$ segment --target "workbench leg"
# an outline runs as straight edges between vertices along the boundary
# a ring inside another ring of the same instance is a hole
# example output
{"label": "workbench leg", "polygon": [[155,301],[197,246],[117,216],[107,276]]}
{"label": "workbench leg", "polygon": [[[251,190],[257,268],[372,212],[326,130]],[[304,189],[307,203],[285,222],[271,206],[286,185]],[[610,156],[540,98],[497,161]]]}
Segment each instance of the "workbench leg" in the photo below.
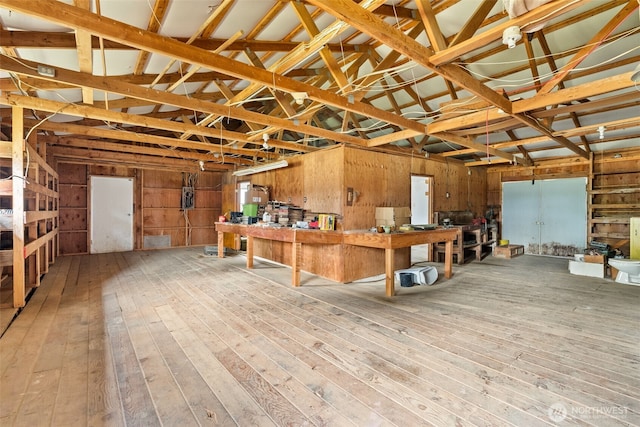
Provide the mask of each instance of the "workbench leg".
{"label": "workbench leg", "polygon": [[220,231],[218,233],[218,256],[219,258],[223,258],[224,256],[224,232]]}
{"label": "workbench leg", "polygon": [[446,241],[445,244],[445,278],[450,279],[452,276],[453,251],[453,241]]}
{"label": "workbench leg", "polygon": [[247,236],[247,249],[246,253],[247,259],[247,268],[251,269],[252,267],[253,269],[253,256],[254,250],[253,243],[254,245],[254,240],[253,236]]}
{"label": "workbench leg", "polygon": [[302,244],[298,242],[292,242],[292,286],[296,287],[300,286],[300,268],[302,259]]}
{"label": "workbench leg", "polygon": [[395,295],[394,274],[394,256],[395,249],[385,249],[385,274],[386,296],[390,297]]}

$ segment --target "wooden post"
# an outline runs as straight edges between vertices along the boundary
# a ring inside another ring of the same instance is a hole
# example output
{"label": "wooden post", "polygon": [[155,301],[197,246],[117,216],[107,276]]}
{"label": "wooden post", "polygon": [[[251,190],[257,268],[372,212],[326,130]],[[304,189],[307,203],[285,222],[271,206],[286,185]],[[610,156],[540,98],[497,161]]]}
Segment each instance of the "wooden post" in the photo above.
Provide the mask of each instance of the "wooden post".
{"label": "wooden post", "polygon": [[24,132],[23,107],[12,106],[12,185],[13,233],[13,303],[15,308],[24,307],[26,295],[25,290],[25,271],[24,248],[24,189],[25,183],[24,178]]}
{"label": "wooden post", "polygon": [[[38,248],[34,253],[30,255],[26,261],[26,270],[25,283],[30,287],[38,287],[40,283],[40,251]],[[25,178],[28,178],[30,183],[35,184],[36,188],[40,183],[40,174],[41,170],[37,162],[33,162],[29,161],[29,168],[25,170]],[[24,208],[25,212],[35,212],[40,210],[40,205],[42,196],[38,190],[31,198],[25,200]],[[32,242],[38,239],[39,235],[39,226],[40,220],[25,224],[26,229],[27,239],[26,243]],[[32,146],[34,143],[34,138],[30,137],[24,147],[25,151],[28,151],[27,156],[35,152]]]}
{"label": "wooden post", "polygon": [[247,262],[247,268],[251,269],[253,266],[254,243],[254,239],[253,236],[247,236],[247,248],[246,252]]}
{"label": "wooden post", "polygon": [[219,258],[223,258],[224,256],[224,232],[220,231],[218,231],[218,256]]}
{"label": "wooden post", "polygon": [[295,287],[300,286],[300,269],[302,261],[302,243],[294,241],[291,243],[292,249],[292,285]]}
{"label": "wooden post", "polygon": [[395,295],[395,276],[394,278],[395,270],[395,250],[390,248],[385,248],[385,278],[386,296],[390,297]]}

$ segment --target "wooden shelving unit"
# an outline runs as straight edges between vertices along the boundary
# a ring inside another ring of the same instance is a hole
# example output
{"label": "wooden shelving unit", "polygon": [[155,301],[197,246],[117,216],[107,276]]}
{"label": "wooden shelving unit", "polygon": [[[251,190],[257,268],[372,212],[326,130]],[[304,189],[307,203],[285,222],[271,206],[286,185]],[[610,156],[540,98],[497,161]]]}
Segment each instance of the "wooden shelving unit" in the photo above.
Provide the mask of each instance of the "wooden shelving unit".
{"label": "wooden shelving unit", "polygon": [[[24,144],[22,134],[22,123],[14,124],[13,142],[0,142],[0,165],[5,175],[0,188],[0,202],[3,209],[0,218],[3,246],[0,252],[0,264],[2,268],[2,276],[12,280],[3,279],[2,284],[12,282],[12,301],[8,302],[3,297],[2,308],[20,308],[26,304],[27,289],[39,286],[41,275],[47,272],[49,265],[55,261],[59,248],[58,234],[59,208],[58,175],[37,152],[35,148],[28,144]],[[14,112],[14,121],[21,122],[22,110],[17,108]],[[5,238],[4,233],[11,234],[11,239]]]}
{"label": "wooden shelving unit", "polygon": [[612,248],[619,249],[625,255],[629,255],[630,217],[640,217],[640,175],[638,171],[640,164],[640,156],[623,154],[611,153],[592,155],[590,163],[590,169],[588,177],[588,242],[595,241],[609,244]]}
{"label": "wooden shelving unit", "polygon": [[[495,228],[486,228],[479,225],[466,225],[462,226],[453,226],[457,231],[457,235],[453,249],[454,261],[458,264],[462,264],[471,259],[480,260],[486,255],[491,253],[492,246],[496,241]],[[436,261],[439,261],[444,256],[445,250],[444,244],[435,244],[433,252]]]}
{"label": "wooden shelving unit", "polygon": [[58,163],[57,168],[59,175],[60,199],[60,253],[64,255],[81,254],[88,252],[88,244],[89,240],[88,235],[89,212],[87,199],[88,195],[87,175],[87,166],[80,164],[65,164],[62,168]]}

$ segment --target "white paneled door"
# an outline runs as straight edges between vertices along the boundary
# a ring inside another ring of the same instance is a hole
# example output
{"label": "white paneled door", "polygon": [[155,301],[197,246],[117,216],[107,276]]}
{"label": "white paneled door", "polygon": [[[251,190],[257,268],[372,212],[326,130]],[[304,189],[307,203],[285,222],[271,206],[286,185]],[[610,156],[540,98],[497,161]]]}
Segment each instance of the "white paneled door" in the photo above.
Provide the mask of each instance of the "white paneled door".
{"label": "white paneled door", "polygon": [[92,176],[90,181],[91,203],[90,227],[91,231],[90,253],[96,253],[123,252],[133,250],[134,243],[133,234],[133,178]]}
{"label": "white paneled door", "polygon": [[501,238],[509,240],[511,244],[524,245],[526,253],[544,255],[570,256],[583,251],[587,243],[587,203],[586,178],[569,178],[567,179],[535,180],[531,181],[505,182],[502,187],[503,202]]}
{"label": "white paneled door", "polygon": [[[427,224],[431,222],[430,191],[432,178],[424,176],[411,176],[411,224]],[[430,245],[427,244],[423,245],[416,245],[411,247],[411,251],[412,260],[418,260],[423,261],[429,259],[429,249]]]}

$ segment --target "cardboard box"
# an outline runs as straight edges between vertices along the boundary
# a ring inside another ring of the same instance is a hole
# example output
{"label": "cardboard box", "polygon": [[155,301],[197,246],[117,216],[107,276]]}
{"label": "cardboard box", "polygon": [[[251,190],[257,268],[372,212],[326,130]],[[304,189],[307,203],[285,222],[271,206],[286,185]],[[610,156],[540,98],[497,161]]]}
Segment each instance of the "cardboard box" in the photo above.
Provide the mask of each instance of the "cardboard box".
{"label": "cardboard box", "polygon": [[524,254],[524,246],[520,245],[508,244],[510,245],[496,246],[493,250],[493,255],[494,257],[510,259]]}
{"label": "cardboard box", "polygon": [[411,223],[411,211],[409,207],[377,207],[375,215],[376,222],[376,226],[382,225],[395,226],[399,226]]}
{"label": "cardboard box", "polygon": [[585,254],[584,257],[584,262],[591,263],[604,264],[606,260],[605,256],[603,255],[589,255]]}
{"label": "cardboard box", "polygon": [[410,224],[411,222],[411,218],[409,217],[404,218],[400,217],[402,218],[390,219],[376,219],[376,226],[401,226],[405,224]]}
{"label": "cardboard box", "polygon": [[569,261],[569,270],[571,274],[578,275],[593,277],[604,278],[605,276],[605,264],[594,263],[574,261]]}
{"label": "cardboard box", "polygon": [[266,205],[269,200],[269,188],[265,186],[251,185],[248,190],[246,196],[246,203],[253,203],[262,205]]}

